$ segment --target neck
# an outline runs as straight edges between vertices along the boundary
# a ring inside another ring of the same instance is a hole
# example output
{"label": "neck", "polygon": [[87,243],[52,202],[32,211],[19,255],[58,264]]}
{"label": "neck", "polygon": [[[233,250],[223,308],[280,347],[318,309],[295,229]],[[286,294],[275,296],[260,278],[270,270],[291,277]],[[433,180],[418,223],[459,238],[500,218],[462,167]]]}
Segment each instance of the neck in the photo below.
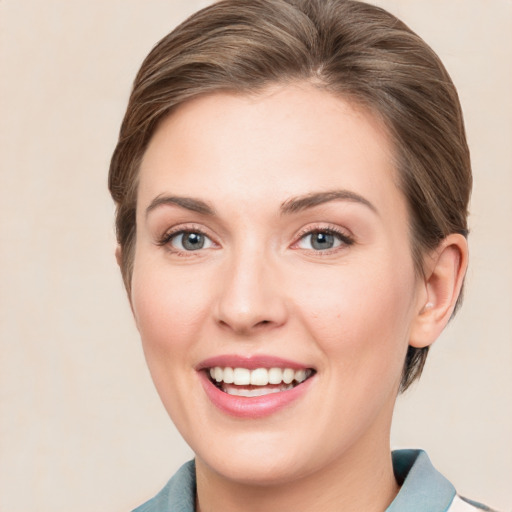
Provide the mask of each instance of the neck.
{"label": "neck", "polygon": [[249,512],[261,512],[271,510],[282,512],[298,512],[316,510],[327,512],[337,512],[341,509],[345,512],[383,512],[392,501],[398,492],[399,488],[394,477],[389,446],[389,436],[385,439],[371,439],[347,453],[340,459],[297,480],[271,485],[261,485],[249,483],[242,483],[227,479],[210,468],[200,459],[196,458],[197,484],[197,512],[238,512],[242,510]]}

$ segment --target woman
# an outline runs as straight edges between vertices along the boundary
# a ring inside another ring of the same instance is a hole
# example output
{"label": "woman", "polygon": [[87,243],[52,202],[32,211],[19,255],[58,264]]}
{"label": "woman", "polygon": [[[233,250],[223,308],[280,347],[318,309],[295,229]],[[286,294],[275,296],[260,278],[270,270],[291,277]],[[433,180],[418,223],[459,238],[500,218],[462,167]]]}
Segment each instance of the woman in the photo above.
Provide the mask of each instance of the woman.
{"label": "woman", "polygon": [[438,58],[425,43],[396,18],[377,7],[345,0],[226,0],[198,12],[161,41],[147,57],[137,77],[111,164],[109,186],[117,207],[118,260],[152,377],[167,411],[196,456],[175,475],[160,493],[137,511],[237,511],[241,510],[402,511],[486,510],[456,496],[453,486],[432,467],[424,452],[389,452],[389,434],[395,398],[420,375],[429,348],[448,322],[458,304],[467,265],[467,208],[471,186],[471,171],[460,106],[454,86]]}

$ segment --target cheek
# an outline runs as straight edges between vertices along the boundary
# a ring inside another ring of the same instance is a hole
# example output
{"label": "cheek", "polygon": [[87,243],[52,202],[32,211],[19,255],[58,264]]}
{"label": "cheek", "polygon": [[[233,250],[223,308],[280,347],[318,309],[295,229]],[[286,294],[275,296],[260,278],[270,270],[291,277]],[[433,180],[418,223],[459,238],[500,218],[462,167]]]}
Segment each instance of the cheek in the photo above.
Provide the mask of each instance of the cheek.
{"label": "cheek", "polygon": [[400,275],[395,272],[391,263],[386,265],[381,262],[379,266],[363,265],[359,268],[340,268],[332,272],[329,278],[309,280],[303,284],[303,292],[295,291],[296,296],[302,298],[299,307],[304,322],[314,337],[318,345],[327,357],[345,370],[355,368],[361,376],[367,369],[377,375],[388,371],[400,373],[408,342],[413,309],[415,285],[414,271],[406,265]]}
{"label": "cheek", "polygon": [[146,354],[156,354],[159,358],[179,353],[191,343],[204,322],[203,314],[206,308],[205,303],[208,295],[201,286],[197,274],[193,276],[189,273],[175,274],[160,268],[157,264],[138,265],[136,260],[133,277],[131,300],[137,326],[140,333]]}
{"label": "cheek", "polygon": [[207,303],[208,294],[198,285],[197,272],[194,279],[171,272],[167,265],[159,265],[157,261],[142,258],[135,261],[131,297],[133,311],[139,332],[145,357],[153,382],[168,413],[178,425],[192,421],[187,412],[187,402],[199,399],[193,395],[199,391],[191,386],[191,376],[196,373],[192,370],[197,341],[203,337],[201,332],[205,324],[204,312],[209,310]]}

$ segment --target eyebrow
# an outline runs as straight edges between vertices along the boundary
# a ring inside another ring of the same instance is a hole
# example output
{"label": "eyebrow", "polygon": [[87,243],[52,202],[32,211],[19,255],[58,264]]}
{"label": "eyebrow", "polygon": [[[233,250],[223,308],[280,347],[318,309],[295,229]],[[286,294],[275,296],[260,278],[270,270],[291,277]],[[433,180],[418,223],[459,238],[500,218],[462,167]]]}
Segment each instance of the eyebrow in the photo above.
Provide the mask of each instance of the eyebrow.
{"label": "eyebrow", "polygon": [[333,190],[329,191],[313,193],[302,196],[292,197],[281,204],[281,214],[292,214],[329,202],[337,200],[341,200],[359,203],[367,207],[378,215],[378,210],[372,203],[362,196],[352,191],[346,190]]}
{"label": "eyebrow", "polygon": [[[301,196],[293,197],[282,203],[280,209],[282,215],[293,214],[331,201],[342,200],[354,202],[364,205],[378,215],[378,211],[372,203],[362,196],[354,192],[347,190],[334,190],[322,192],[312,193]],[[214,216],[216,213],[214,208],[206,202],[200,199],[189,197],[160,195],[154,198],[146,210],[146,217],[152,211],[162,205],[173,205],[208,216]]]}
{"label": "eyebrow", "polygon": [[213,207],[206,202],[202,200],[190,197],[160,195],[155,198],[152,201],[146,209],[146,218],[151,211],[162,205],[173,205],[205,215],[211,216],[215,215],[215,211]]}

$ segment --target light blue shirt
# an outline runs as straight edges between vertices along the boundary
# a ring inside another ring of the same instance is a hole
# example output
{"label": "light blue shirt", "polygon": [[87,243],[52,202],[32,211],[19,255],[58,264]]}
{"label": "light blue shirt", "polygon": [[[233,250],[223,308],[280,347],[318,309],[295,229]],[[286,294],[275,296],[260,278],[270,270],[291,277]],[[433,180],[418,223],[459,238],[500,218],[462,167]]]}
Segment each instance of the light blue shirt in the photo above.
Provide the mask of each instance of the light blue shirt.
{"label": "light blue shirt", "polygon": [[[492,511],[487,507],[469,500],[459,498],[452,484],[435,469],[426,453],[421,450],[399,450],[393,452],[392,456],[395,475],[401,488],[397,496],[386,510],[386,512],[442,512],[475,511],[479,510]],[[194,461],[189,461],[181,467],[160,492],[153,498],[132,512],[195,512],[196,482]]]}

